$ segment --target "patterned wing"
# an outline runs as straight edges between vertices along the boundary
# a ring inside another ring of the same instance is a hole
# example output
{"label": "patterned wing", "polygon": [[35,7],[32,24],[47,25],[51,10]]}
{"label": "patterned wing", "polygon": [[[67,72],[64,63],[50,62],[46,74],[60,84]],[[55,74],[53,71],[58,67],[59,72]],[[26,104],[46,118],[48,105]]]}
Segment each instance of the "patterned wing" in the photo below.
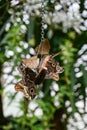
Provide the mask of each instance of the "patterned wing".
{"label": "patterned wing", "polygon": [[35,84],[39,84],[38,85],[42,83],[45,78],[47,71],[46,69],[42,69],[41,71],[37,76],[35,80]]}
{"label": "patterned wing", "polygon": [[27,86],[29,86],[32,81],[33,85],[36,78],[36,73],[31,69],[27,67],[26,66],[25,71],[23,76],[24,84]]}
{"label": "patterned wing", "polygon": [[44,55],[49,54],[50,48],[50,44],[48,40],[49,39],[45,39],[42,43],[35,48],[35,52],[38,54]]}
{"label": "patterned wing", "polygon": [[37,90],[37,86],[34,84],[30,82],[27,84],[30,86],[25,86],[23,80],[19,81],[15,86],[15,90],[18,92],[23,92],[23,93],[27,99],[28,98],[30,100],[34,98],[36,95]]}
{"label": "patterned wing", "polygon": [[45,78],[48,79],[53,79],[57,81],[59,80],[59,73],[62,73],[64,70],[63,69],[59,64],[59,63],[54,60],[51,55],[46,55],[48,56],[44,56],[41,61],[39,68],[39,72],[42,72],[40,71],[46,68],[47,70],[47,72]]}
{"label": "patterned wing", "polygon": [[32,56],[32,57],[25,59],[22,60],[22,62],[25,66],[30,68],[31,69],[36,69],[39,64],[39,58],[36,56]]}
{"label": "patterned wing", "polygon": [[25,82],[28,80],[29,81],[34,81],[36,76],[36,72],[35,72],[31,69],[30,68],[25,66],[22,62],[18,67],[19,72],[22,74],[22,77]]}
{"label": "patterned wing", "polygon": [[38,85],[42,82],[43,82],[44,79],[46,75],[47,71],[46,69],[42,69],[42,71],[41,72],[37,74],[29,68],[27,68],[29,67],[25,68],[24,80],[24,84],[28,86],[29,86],[29,85],[31,82],[36,85],[38,84]]}
{"label": "patterned wing", "polygon": [[20,92],[18,91],[23,92],[24,91],[23,88],[23,81],[22,80],[18,82],[15,86],[16,87],[14,87],[17,92]]}
{"label": "patterned wing", "polygon": [[61,73],[65,70],[58,64],[60,63],[56,62],[53,58],[49,60],[46,65],[48,71],[47,72],[46,78],[50,79],[51,78],[57,81],[59,80],[59,73]]}

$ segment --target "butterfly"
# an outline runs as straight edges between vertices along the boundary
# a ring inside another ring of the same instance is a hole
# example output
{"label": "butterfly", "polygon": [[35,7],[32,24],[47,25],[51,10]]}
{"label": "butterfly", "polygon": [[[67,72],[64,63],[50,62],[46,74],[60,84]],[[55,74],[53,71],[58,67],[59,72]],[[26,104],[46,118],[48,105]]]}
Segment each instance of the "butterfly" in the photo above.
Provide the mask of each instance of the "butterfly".
{"label": "butterfly", "polygon": [[52,55],[49,54],[50,48],[50,44],[48,40],[49,39],[45,39],[40,45],[35,48],[35,52],[39,54],[43,55],[43,56],[40,61],[38,69],[39,74],[43,69],[46,69],[47,71],[45,78],[48,79],[53,79],[57,81],[59,80],[59,74],[63,72],[64,71],[63,67],[60,66],[59,62],[58,62],[53,58],[60,54],[60,52],[57,53]]}
{"label": "butterfly", "polygon": [[39,73],[44,69],[48,70],[47,71],[45,78],[48,79],[53,79],[57,81],[59,80],[59,74],[63,72],[64,70],[55,59],[54,60],[52,55],[46,55],[48,56],[44,56],[41,60],[41,63],[39,67]]}
{"label": "butterfly", "polygon": [[59,73],[62,73],[64,70],[54,58],[55,56],[59,55],[59,53],[53,54],[55,55],[51,55],[49,54],[50,48],[50,44],[48,40],[46,38],[40,45],[35,48],[35,52],[38,54],[42,55],[40,59],[38,56],[33,56],[29,58],[22,59],[22,61],[20,65],[19,64],[18,69],[22,76],[22,80],[21,80],[15,85],[15,89],[17,92],[20,91],[24,93],[25,97],[29,99],[33,99],[36,95],[37,91],[37,85],[41,84],[42,83],[44,79],[53,79],[57,81],[59,80]]}
{"label": "butterfly", "polygon": [[[37,91],[37,85],[38,85],[43,81],[46,74],[46,70],[44,68],[38,75],[34,70],[30,69],[32,68],[35,67],[34,65],[33,67],[31,66],[30,65],[31,68],[27,67],[28,66],[24,65],[24,61],[22,62],[21,63],[18,67],[19,72],[22,74],[22,80],[18,82],[15,86],[15,89],[18,93],[19,91],[24,93],[25,97],[29,99],[29,100],[33,99],[36,95]],[[28,60],[28,64],[29,64],[29,59],[26,60]],[[31,57],[30,60],[31,62]]]}

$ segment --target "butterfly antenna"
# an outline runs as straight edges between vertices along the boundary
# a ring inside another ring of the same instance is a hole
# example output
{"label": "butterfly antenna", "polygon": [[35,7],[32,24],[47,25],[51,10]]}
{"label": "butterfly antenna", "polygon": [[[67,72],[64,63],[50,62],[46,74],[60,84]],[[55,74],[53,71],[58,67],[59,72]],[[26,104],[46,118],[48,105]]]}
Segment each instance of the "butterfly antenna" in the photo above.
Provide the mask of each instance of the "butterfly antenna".
{"label": "butterfly antenna", "polygon": [[59,55],[64,51],[62,49],[61,51],[56,53],[52,55],[52,59],[53,58]]}

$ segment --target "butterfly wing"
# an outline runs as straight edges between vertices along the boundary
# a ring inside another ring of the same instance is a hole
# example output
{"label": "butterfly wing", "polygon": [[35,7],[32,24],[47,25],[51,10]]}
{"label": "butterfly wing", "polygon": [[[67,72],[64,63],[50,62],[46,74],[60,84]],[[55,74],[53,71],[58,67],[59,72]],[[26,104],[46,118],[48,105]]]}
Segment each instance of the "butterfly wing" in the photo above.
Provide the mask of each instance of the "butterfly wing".
{"label": "butterfly wing", "polygon": [[28,88],[25,86],[24,85],[22,80],[18,82],[15,86],[15,90],[18,92],[23,92],[24,96],[29,99],[31,99],[30,95],[28,93]]}
{"label": "butterfly wing", "polygon": [[39,84],[38,85],[42,83],[45,78],[47,71],[46,69],[42,69],[41,71],[37,76],[35,80],[35,84]]}
{"label": "butterfly wing", "polygon": [[23,63],[19,66],[19,70],[21,71],[22,76],[22,80],[18,82],[15,86],[15,90],[18,91],[19,91],[23,92],[26,98],[31,99],[32,99],[36,96],[37,86],[34,82],[35,82],[36,76],[36,72],[35,72],[31,69],[30,68],[23,65]]}
{"label": "butterfly wing", "polygon": [[23,80],[24,78],[24,83],[26,86],[30,86],[31,81],[33,84],[34,82],[36,77],[36,73],[31,69],[27,67],[25,68],[25,72],[23,76],[24,77]]}
{"label": "butterfly wing", "polygon": [[31,69],[36,69],[39,64],[39,58],[36,56],[32,56],[32,57],[25,59],[22,60],[22,62],[25,66],[30,68]]}
{"label": "butterfly wing", "polygon": [[29,81],[34,82],[36,77],[36,72],[34,72],[34,70],[30,68],[23,64],[23,61],[18,67],[19,72],[22,74],[22,78],[25,85],[26,83],[26,86],[28,86],[28,82],[31,82]]}
{"label": "butterfly wing", "polygon": [[36,69],[39,63],[39,57],[38,59],[35,55],[34,57],[32,57],[28,59],[23,59],[22,62],[18,67],[19,72],[22,74],[22,80],[18,82],[15,86],[15,89],[18,93],[19,91],[24,93],[25,97],[29,99],[32,99],[36,96],[37,86],[35,83],[36,76],[36,72],[33,71],[33,69]]}
{"label": "butterfly wing", "polygon": [[27,84],[30,86],[25,86],[23,82],[23,80],[19,81],[15,86],[15,90],[18,92],[23,92],[26,98],[30,99],[29,100],[33,99],[36,95],[37,90],[37,86],[30,82],[29,83],[31,84]]}
{"label": "butterfly wing", "polygon": [[56,66],[56,70],[58,74],[61,73],[65,72],[64,71],[64,68],[60,66],[58,62],[57,62]]}
{"label": "butterfly wing", "polygon": [[18,91],[23,92],[24,91],[23,86],[23,81],[22,80],[18,82],[15,86],[16,87],[14,87],[17,92],[20,92]]}
{"label": "butterfly wing", "polygon": [[59,80],[59,73],[62,73],[64,71],[62,67],[60,66],[58,62],[55,61],[55,59],[53,59],[51,55],[47,55],[43,57],[40,64],[39,68],[39,72],[42,72],[40,71],[46,68],[46,72],[47,70],[45,77],[47,79],[53,79],[57,81]]}
{"label": "butterfly wing", "polygon": [[44,55],[49,54],[50,48],[50,44],[48,40],[49,39],[45,39],[42,43],[35,48],[35,52],[38,54]]}

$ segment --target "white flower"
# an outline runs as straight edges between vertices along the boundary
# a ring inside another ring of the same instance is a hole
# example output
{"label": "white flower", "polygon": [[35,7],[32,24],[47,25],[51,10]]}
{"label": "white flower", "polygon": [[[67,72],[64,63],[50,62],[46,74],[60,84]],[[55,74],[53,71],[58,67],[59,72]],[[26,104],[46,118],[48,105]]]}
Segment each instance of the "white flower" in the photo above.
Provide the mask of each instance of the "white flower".
{"label": "white flower", "polygon": [[55,82],[53,82],[51,88],[52,90],[57,91],[59,90],[59,87],[57,83]]}
{"label": "white flower", "polygon": [[25,25],[21,25],[21,32],[24,33],[25,33],[27,29]]}
{"label": "white flower", "polygon": [[34,113],[35,116],[39,118],[43,115],[43,110],[41,108],[37,108]]}
{"label": "white flower", "polygon": [[10,28],[11,24],[9,23],[7,23],[5,27],[5,29],[7,32]]}
{"label": "white flower", "polygon": [[11,2],[11,6],[13,6],[17,5],[20,1],[21,0],[12,0]]}
{"label": "white flower", "polygon": [[29,109],[34,110],[38,107],[38,104],[36,102],[32,101],[31,101],[29,105]]}

